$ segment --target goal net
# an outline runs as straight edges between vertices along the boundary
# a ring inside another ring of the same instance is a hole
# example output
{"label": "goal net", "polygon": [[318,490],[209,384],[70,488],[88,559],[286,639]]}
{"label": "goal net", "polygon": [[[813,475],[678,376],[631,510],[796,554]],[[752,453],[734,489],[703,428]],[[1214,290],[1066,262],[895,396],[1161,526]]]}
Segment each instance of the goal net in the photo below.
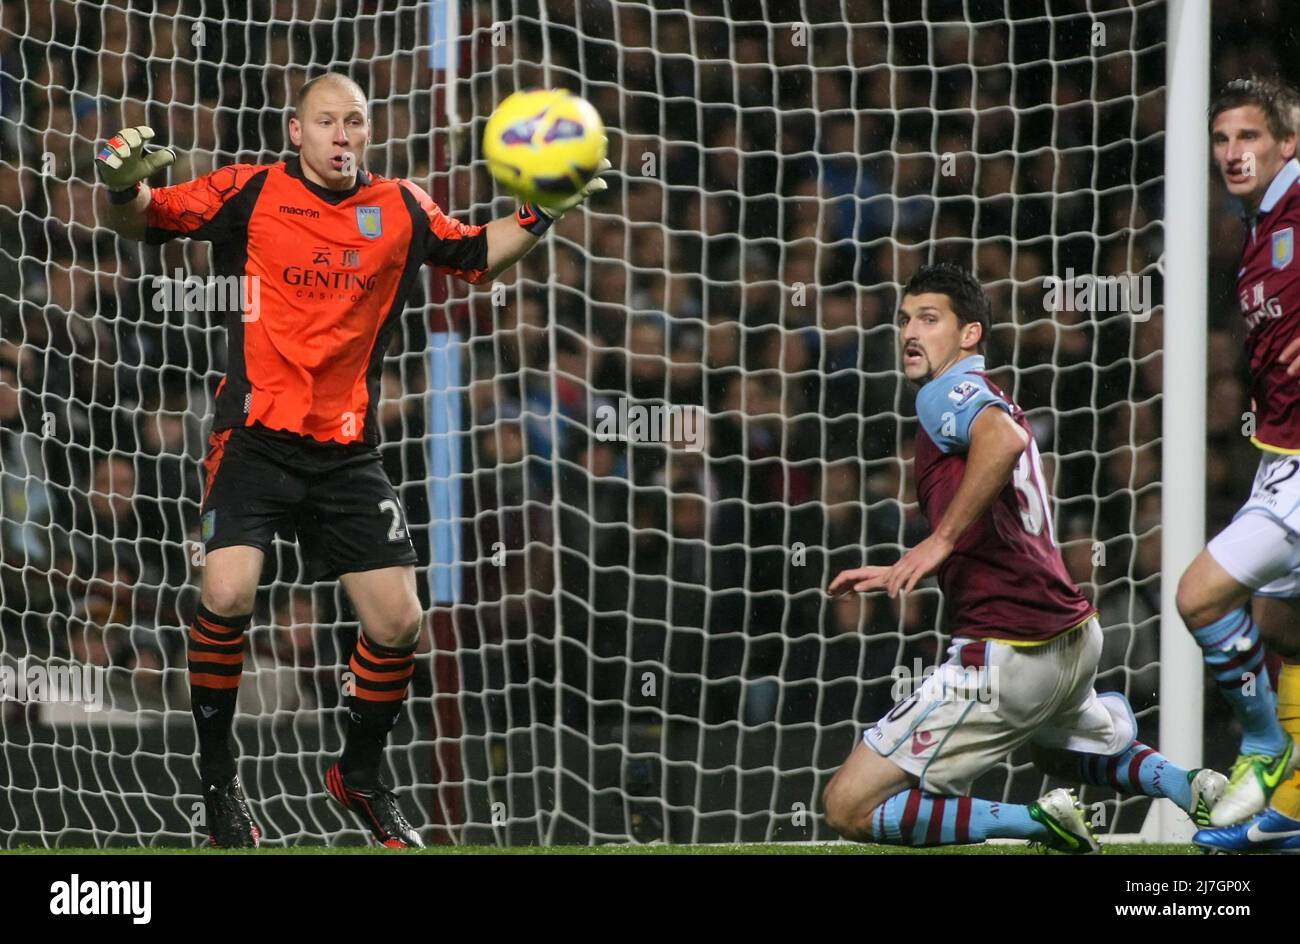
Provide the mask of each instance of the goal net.
{"label": "goal net", "polygon": [[[192,844],[203,834],[183,635],[202,573],[201,466],[213,391],[224,369],[224,334],[202,306],[158,289],[210,273],[207,243],[148,248],[113,239],[95,217],[94,148],[118,127],[149,124],[180,156],[163,183],[188,179],[233,161],[272,162],[287,154],[287,105],[299,84],[329,67],[355,77],[372,98],[371,171],[416,179],[452,215],[482,223],[513,208],[484,171],[479,139],[494,104],[519,87],[563,86],[590,99],[610,129],[610,192],[567,216],[513,274],[472,290],[430,275],[384,365],[381,453],[401,495],[419,553],[421,598],[431,611],[410,700],[392,737],[387,774],[428,839],[469,843],[717,842],[828,839],[819,794],[862,730],[945,656],[946,637],[933,580],[899,604],[881,595],[828,599],[824,589],[840,568],[891,561],[926,534],[911,474],[915,395],[898,370],[894,321],[899,285],[930,260],[971,265],[993,300],[992,378],[1027,410],[1055,497],[1046,511],[1071,571],[1098,607],[1106,639],[1099,688],[1125,692],[1154,741],[1158,666],[1160,309],[1151,292],[1160,253],[1165,12],[1162,2],[800,2],[282,2],[102,4],[58,0],[5,7],[0,25],[0,524],[0,833],[10,845]],[[340,688],[358,623],[337,585],[302,583],[300,550],[282,541],[258,598],[235,725],[242,779],[267,842],[360,842],[362,833],[328,803],[320,774],[341,745]],[[976,794],[1022,803],[1043,793],[1044,777],[1018,754],[976,783]],[[1136,832],[1150,803],[1085,789],[1099,832]]]}

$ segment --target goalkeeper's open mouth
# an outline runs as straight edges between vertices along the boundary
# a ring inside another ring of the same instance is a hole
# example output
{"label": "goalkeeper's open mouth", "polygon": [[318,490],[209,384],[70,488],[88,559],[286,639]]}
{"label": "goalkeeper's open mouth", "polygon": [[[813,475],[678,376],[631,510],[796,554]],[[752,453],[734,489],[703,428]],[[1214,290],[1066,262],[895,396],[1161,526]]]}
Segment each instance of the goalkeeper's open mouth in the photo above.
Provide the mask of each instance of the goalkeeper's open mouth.
{"label": "goalkeeper's open mouth", "polygon": [[923,363],[924,357],[924,353],[921,348],[913,346],[907,346],[903,352],[903,361],[904,367],[911,366],[919,366]]}

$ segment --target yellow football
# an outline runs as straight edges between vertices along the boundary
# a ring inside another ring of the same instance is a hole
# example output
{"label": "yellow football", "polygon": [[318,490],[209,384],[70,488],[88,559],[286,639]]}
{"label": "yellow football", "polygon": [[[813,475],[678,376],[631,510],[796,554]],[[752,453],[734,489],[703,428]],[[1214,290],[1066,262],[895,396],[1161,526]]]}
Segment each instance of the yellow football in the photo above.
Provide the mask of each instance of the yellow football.
{"label": "yellow football", "polygon": [[590,103],[564,89],[541,89],[516,92],[503,100],[488,120],[484,134],[483,153],[493,177],[522,200],[547,205],[557,203],[574,194],[589,182],[606,156],[607,140],[603,121]]}

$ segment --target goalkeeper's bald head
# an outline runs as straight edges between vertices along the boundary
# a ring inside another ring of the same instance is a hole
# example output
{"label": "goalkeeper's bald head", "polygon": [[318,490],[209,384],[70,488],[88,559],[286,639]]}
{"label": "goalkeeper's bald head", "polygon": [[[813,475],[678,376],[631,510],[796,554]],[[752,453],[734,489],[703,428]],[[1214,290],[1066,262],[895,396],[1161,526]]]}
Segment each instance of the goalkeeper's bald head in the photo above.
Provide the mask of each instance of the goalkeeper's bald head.
{"label": "goalkeeper's bald head", "polygon": [[298,90],[294,97],[293,116],[303,121],[308,103],[314,92],[326,87],[339,91],[355,95],[362,102],[367,104],[366,110],[368,115],[368,100],[365,92],[358,83],[345,74],[337,72],[326,72],[307,81]]}

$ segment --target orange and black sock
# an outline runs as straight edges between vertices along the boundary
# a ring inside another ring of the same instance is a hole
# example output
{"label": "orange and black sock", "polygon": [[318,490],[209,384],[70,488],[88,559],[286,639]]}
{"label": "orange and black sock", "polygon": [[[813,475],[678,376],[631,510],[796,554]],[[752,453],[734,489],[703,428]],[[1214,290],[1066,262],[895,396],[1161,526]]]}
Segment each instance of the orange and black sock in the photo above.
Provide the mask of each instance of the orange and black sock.
{"label": "orange and black sock", "polygon": [[347,712],[344,748],[339,767],[349,788],[368,789],[377,785],[384,746],[403,706],[414,670],[415,644],[404,647],[380,646],[361,633],[349,664],[351,678],[344,701]]}
{"label": "orange and black sock", "polygon": [[243,666],[244,637],[252,614],[226,617],[215,615],[200,603],[188,634],[188,662],[192,710],[198,734],[200,774],[205,784],[224,782],[235,775],[236,767],[230,736]]}

